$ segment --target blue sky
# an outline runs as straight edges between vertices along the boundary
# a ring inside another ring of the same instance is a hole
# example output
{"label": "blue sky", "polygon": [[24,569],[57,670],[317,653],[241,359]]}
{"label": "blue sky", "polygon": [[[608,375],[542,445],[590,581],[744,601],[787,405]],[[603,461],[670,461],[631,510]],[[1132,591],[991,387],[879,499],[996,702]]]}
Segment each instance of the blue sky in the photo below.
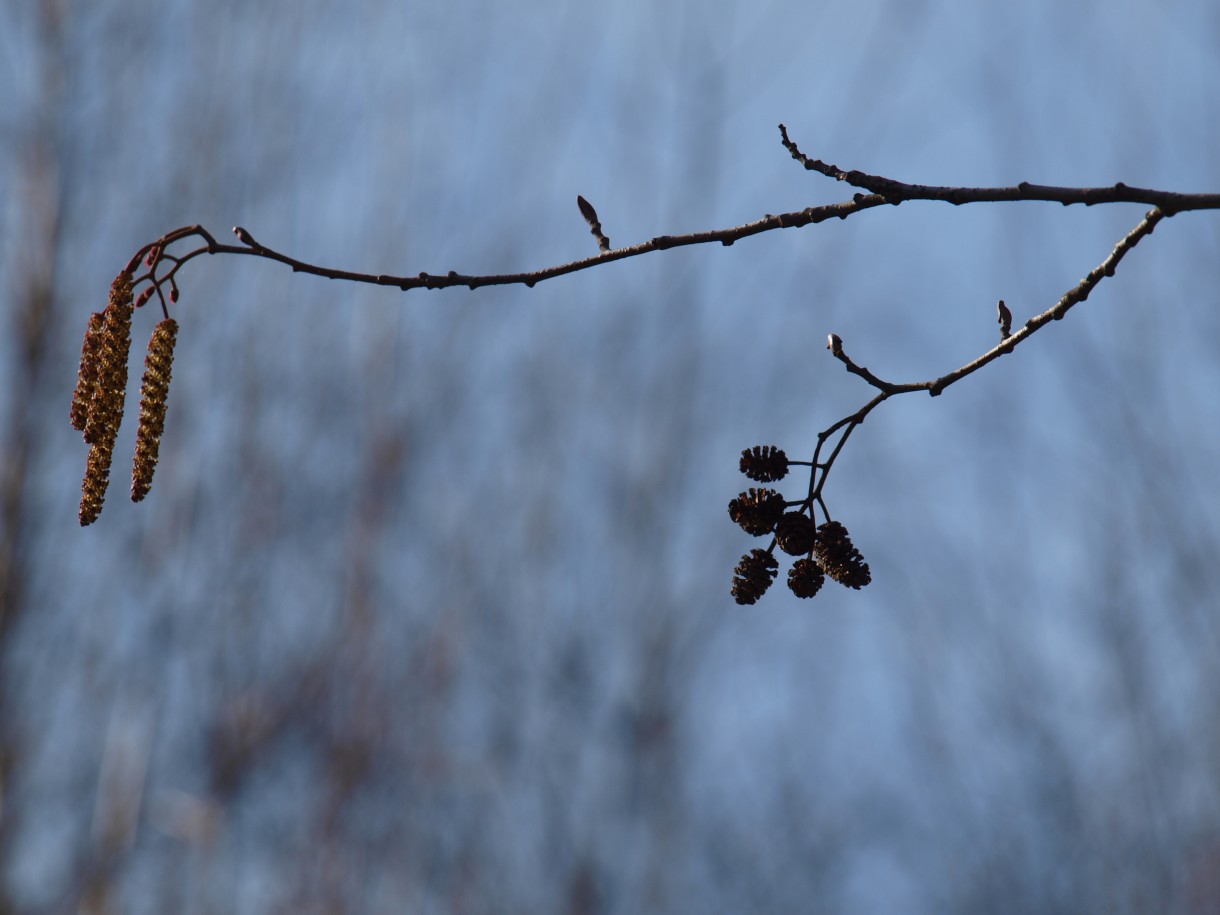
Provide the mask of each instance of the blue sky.
{"label": "blue sky", "polygon": [[[1168,219],[1070,316],[936,400],[914,394],[883,405],[853,436],[825,492],[873,568],[873,585],[797,601],[778,583],[757,607],[737,608],[727,593],[733,564],[753,543],[727,520],[741,448],[773,443],[806,457],[821,431],[873,393],[825,352],[826,333],[839,333],[856,360],[895,382],[939,376],[993,345],[997,298],[1023,322],[1073,287],[1141,217],[1143,208],[909,204],[721,246],[664,252],[523,288],[398,293],[304,277],[256,259],[199,258],[183,270],[180,339],[161,466],[147,502],[127,503],[120,472],[99,524],[78,530],[74,502],[85,451],[65,420],[80,330],[133,249],[176,225],[245,226],[264,243],[307,260],[380,273],[494,272],[542,267],[596,251],[573,198],[588,197],[615,246],[847,198],[853,189],[801,170],[778,143],[781,120],[809,155],[905,181],[949,184],[1135,184],[1179,190],[1216,189],[1220,17],[1209,4],[719,3],[179,3],[66,8],[61,57],[48,56],[29,3],[6,14],[0,69],[15,102],[1,118],[4,275],[23,276],[37,247],[28,139],[46,110],[63,213],[54,278],[57,336],[37,393],[3,403],[6,422],[35,397],[49,404],[30,472],[26,611],[3,651],[28,754],[11,803],[23,816],[3,879],[12,898],[35,907],[70,892],[73,862],[95,846],[105,750],[125,737],[147,773],[122,875],[155,909],[173,862],[211,906],[260,912],[317,889],[298,873],[326,819],[293,798],[325,796],[327,752],[365,735],[380,760],[331,836],[346,908],[446,910],[461,883],[478,911],[561,909],[571,874],[591,873],[600,911],[793,910],[805,899],[850,911],[973,911],[1008,892],[1013,909],[1122,908],[1150,894],[1182,912],[1216,829],[1215,721],[1216,383],[1216,218],[1203,212]],[[250,706],[277,710],[290,722],[236,795],[217,791],[208,734]],[[178,836],[169,813],[183,796],[221,817],[213,844]],[[6,315],[21,307],[16,279],[0,292]]]}

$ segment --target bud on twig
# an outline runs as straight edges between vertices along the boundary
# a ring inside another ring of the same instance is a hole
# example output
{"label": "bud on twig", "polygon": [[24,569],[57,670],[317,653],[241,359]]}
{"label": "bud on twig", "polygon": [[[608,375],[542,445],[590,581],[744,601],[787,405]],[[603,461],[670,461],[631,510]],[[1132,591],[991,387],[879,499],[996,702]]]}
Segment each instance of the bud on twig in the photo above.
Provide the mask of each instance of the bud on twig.
{"label": "bud on twig", "polygon": [[600,223],[596,212],[593,206],[582,196],[578,195],[577,200],[578,206],[583,216],[591,227],[599,227]]}
{"label": "bud on twig", "polygon": [[1007,339],[1011,335],[1012,319],[1012,314],[1002,299],[997,303],[998,317],[998,322],[1001,327],[1001,340]]}
{"label": "bud on twig", "polygon": [[589,225],[592,233],[597,238],[600,251],[609,251],[611,246],[608,238],[604,233],[595,208],[582,196],[578,194],[577,201],[578,207],[583,217]]}

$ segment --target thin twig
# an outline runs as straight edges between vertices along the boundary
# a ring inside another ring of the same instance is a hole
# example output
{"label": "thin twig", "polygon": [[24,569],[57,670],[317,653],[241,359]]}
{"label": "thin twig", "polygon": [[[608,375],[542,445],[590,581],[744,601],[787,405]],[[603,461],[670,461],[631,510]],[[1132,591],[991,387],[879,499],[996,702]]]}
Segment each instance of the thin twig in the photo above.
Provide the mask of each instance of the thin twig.
{"label": "thin twig", "polygon": [[[943,201],[957,205],[980,202],[1039,201],[1069,204],[1134,203],[1154,205],[1165,216],[1192,210],[1220,209],[1220,194],[1187,194],[1131,187],[1121,183],[1106,187],[1078,188],[1036,185],[1024,181],[1014,186],[977,188],[916,185],[855,170],[847,171],[805,155],[780,124],[782,143],[805,168],[870,191],[845,201],[778,214],[769,214],[742,225],[685,234],[658,236],[631,246],[611,249],[594,209],[580,196],[577,205],[599,243],[598,255],[531,271],[501,274],[464,274],[454,270],[441,274],[422,272],[411,275],[375,274],[344,270],[305,262],[260,243],[242,226],[233,229],[242,245],[221,245],[200,225],[179,228],[142,247],[129,265],[130,272],[152,251],[154,263],[164,257],[166,247],[196,235],[206,244],[178,256],[170,275],[201,254],[254,256],[283,263],[295,271],[338,280],[395,287],[404,291],[417,288],[438,289],[463,286],[470,289],[498,285],[523,285],[531,287],[540,282],[617,261],[678,247],[716,243],[729,246],[744,238],[782,228],[799,228],[835,218],[844,219],[858,212],[884,205],[896,205],[907,200]],[[149,275],[141,278],[159,284],[165,279]]]}
{"label": "thin twig", "polygon": [[1155,206],[1167,216],[1190,210],[1220,209],[1220,193],[1181,193],[1134,187],[1119,182],[1111,186],[1081,188],[1039,185],[1023,181],[1014,186],[969,188],[910,184],[856,170],[846,170],[805,155],[789,137],[785,126],[780,124],[782,142],[793,157],[807,169],[882,196],[886,202],[896,205],[905,200],[943,201],[956,205],[980,202],[1041,201],[1067,205],[1080,204],[1088,206],[1109,203],[1134,203]]}
{"label": "thin twig", "polygon": [[1113,276],[1119,263],[1143,238],[1152,233],[1156,226],[1166,215],[1162,210],[1153,209],[1125,236],[1119,241],[1109,255],[1074,287],[1066,292],[1054,305],[1027,321],[1020,329],[1006,337],[998,344],[966,364],[938,378],[927,381],[898,384],[881,379],[865,368],[858,366],[844,352],[841,339],[832,334],[829,346],[834,356],[844,363],[848,371],[861,377],[887,396],[923,390],[936,397],[946,388],[998,358],[1012,352],[1017,346],[1050,321],[1062,319],[1072,307],[1086,299],[1103,278]]}
{"label": "thin twig", "polygon": [[[1119,263],[1132,248],[1153,231],[1157,223],[1167,215],[1159,209],[1153,209],[1128,233],[1115,246],[1111,253],[1079,283],[1067,292],[1053,305],[1040,314],[1030,319],[1016,332],[1003,339],[999,344],[957,369],[935,379],[919,382],[895,383],[882,379],[866,368],[856,363],[845,351],[842,339],[836,334],[830,334],[827,347],[835,358],[842,362],[848,371],[862,378],[879,393],[854,413],[840,419],[818,434],[818,441],[812,460],[808,493],[801,507],[810,507],[815,500],[825,509],[821,494],[831,469],[851,434],[875,408],[893,396],[925,390],[932,396],[938,396],[946,388],[1010,351],[1050,321],[1061,319],[1075,305],[1085,300],[1103,278],[1113,276]],[[825,462],[820,461],[822,450],[842,430]]]}

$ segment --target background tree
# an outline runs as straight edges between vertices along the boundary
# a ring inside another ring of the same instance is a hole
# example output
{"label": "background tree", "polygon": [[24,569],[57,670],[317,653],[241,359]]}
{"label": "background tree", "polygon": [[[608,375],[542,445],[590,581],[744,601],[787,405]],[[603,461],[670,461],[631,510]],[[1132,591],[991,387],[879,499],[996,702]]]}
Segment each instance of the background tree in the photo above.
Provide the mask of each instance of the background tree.
{"label": "background tree", "polygon": [[1216,14],[1207,3],[994,9],[884,2],[837,7],[625,3],[602,11],[557,4],[342,7],[317,2],[77,4],[12,2],[0,14],[0,65],[11,97],[0,115],[4,390],[1,906],[10,911],[741,911],[821,907],[858,911],[1213,910],[1216,906],[1215,474],[1216,218],[1176,216],[1062,325],[937,400],[913,398],[870,419],[835,472],[835,497],[875,572],[873,586],[804,605],[778,589],[756,609],[733,606],[725,579],[742,545],[723,513],[742,446],[769,440],[812,450],[817,430],[858,405],[862,386],[823,350],[833,330],[859,361],[892,378],[930,377],[962,363],[993,337],[996,298],[1024,317],[1048,306],[1104,256],[1144,209],[909,205],[716,249],[674,251],[525,289],[400,293],[307,280],[252,260],[199,263],[184,294],[170,418],[153,498],[135,510],[115,494],[97,526],[77,528],[78,436],[65,423],[80,327],[133,247],[176,224],[245,225],[261,240],[309,259],[374,271],[520,270],[589,253],[571,198],[588,196],[616,244],[842,199],[842,186],[805,173],[777,151],[773,125],[785,121],[809,154],[876,173],[935,184],[1057,183],[1216,188]]}

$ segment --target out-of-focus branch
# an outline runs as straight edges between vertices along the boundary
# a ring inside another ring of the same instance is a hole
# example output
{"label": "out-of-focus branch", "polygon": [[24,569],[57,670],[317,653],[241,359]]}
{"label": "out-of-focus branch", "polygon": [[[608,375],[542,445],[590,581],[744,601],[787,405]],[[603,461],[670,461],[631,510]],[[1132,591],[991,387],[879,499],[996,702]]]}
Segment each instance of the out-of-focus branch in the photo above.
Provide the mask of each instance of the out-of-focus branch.
{"label": "out-of-focus branch", "polygon": [[[71,55],[67,51],[60,10],[51,3],[39,5],[35,49],[38,68],[38,112],[27,132],[10,138],[20,158],[19,192],[11,202],[18,226],[20,251],[14,262],[22,268],[3,277],[11,286],[12,308],[4,329],[9,350],[3,386],[6,422],[0,430],[0,661],[15,651],[15,633],[22,616],[33,610],[27,590],[38,508],[31,494],[32,467],[37,466],[44,422],[43,413],[54,359],[52,345],[60,325],[57,271],[62,259],[64,226],[63,157],[59,118]],[[20,700],[6,684],[0,686],[0,861],[8,861],[26,813],[17,799],[18,778],[29,752],[28,737],[21,724]],[[0,877],[0,915],[20,911],[6,883]]]}

